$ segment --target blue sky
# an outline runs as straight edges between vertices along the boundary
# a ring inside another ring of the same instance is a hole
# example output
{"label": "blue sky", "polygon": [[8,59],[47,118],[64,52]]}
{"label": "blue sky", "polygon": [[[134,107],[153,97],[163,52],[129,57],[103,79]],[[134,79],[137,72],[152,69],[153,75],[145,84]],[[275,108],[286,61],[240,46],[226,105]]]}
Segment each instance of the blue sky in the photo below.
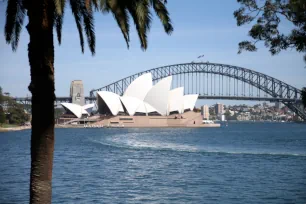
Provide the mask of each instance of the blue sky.
{"label": "blue sky", "polygon": [[[238,27],[232,13],[240,6],[235,0],[193,0],[191,4],[181,0],[168,0],[168,7],[175,30],[171,36],[166,35],[158,19],[154,17],[152,27],[148,37],[149,45],[148,50],[144,52],[140,49],[140,45],[135,28],[131,28],[131,39],[130,48],[128,49],[117,25],[112,16],[99,13],[95,13],[96,51],[96,55],[92,57],[86,46],[84,55],[80,51],[79,39],[74,20],[72,17],[70,8],[67,9],[64,22],[61,46],[55,45],[55,79],[57,96],[68,96],[71,81],[77,79],[83,80],[86,96],[92,88],[98,88],[129,75],[145,70],[165,65],[194,61],[200,55],[205,54],[205,61],[235,65],[255,70],[277,78],[299,88],[306,86],[306,71],[302,57],[303,55],[292,50],[283,52],[276,56],[272,56],[265,47],[261,46],[257,52],[253,53],[245,52],[239,55],[237,54],[239,41],[248,39],[247,32],[250,26]],[[19,46],[16,53],[12,52],[10,45],[6,44],[4,36],[5,12],[5,3],[0,2],[0,49],[0,85],[5,92],[10,92],[12,96],[25,96],[30,94],[27,88],[30,81],[30,74],[27,53],[28,34],[24,28],[21,35]],[[289,30],[290,26],[286,23],[281,25],[283,30]]]}

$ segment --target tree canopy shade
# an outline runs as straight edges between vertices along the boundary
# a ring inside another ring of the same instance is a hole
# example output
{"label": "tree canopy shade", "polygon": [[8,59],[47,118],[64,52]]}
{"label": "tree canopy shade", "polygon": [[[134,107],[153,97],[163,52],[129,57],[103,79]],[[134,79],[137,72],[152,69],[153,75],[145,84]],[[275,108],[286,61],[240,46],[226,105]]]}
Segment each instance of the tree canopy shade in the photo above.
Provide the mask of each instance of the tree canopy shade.
{"label": "tree canopy shade", "polygon": [[147,49],[147,35],[150,29],[152,17],[151,10],[154,10],[164,27],[165,32],[170,34],[173,30],[168,12],[166,8],[166,0],[38,0],[7,0],[5,35],[6,42],[12,46],[14,52],[17,48],[20,34],[24,21],[25,15],[28,15],[28,23],[26,27],[29,34],[30,40],[28,47],[28,55],[30,67],[31,79],[29,89],[32,94],[32,113],[31,156],[30,193],[30,203],[51,203],[52,189],[52,177],[54,142],[54,127],[55,123],[54,112],[55,91],[54,78],[54,50],[53,29],[57,34],[57,40],[61,45],[61,32],[66,4],[69,4],[76,23],[79,34],[81,49],[84,53],[84,33],[86,37],[91,54],[95,55],[95,42],[94,19],[93,12],[97,11],[105,13],[110,13],[114,16],[128,46],[129,42],[130,16],[133,20],[141,43],[141,49]]}
{"label": "tree canopy shade", "polygon": [[[243,41],[239,43],[239,49],[238,53],[242,53],[242,50],[253,51],[257,51],[256,43],[262,41],[263,41],[266,47],[268,47],[272,55],[278,54],[280,51],[288,49],[294,49],[298,52],[306,53],[306,1],[304,0],[266,0],[262,1],[252,0],[236,0],[242,6],[237,10],[234,13],[238,26],[254,22],[254,24],[250,30],[248,35],[254,40],[250,41]],[[293,28],[289,33],[282,33],[279,28],[280,21],[286,21],[290,22]],[[306,64],[306,55],[305,53],[304,58]]]}

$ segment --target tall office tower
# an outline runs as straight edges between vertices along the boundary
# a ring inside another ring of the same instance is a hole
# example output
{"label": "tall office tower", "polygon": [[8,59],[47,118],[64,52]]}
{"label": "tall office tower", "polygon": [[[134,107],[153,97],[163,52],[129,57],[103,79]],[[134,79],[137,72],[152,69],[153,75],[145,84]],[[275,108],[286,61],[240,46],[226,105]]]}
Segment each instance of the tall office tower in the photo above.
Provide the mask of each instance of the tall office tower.
{"label": "tall office tower", "polygon": [[75,80],[71,82],[70,91],[70,96],[72,99],[72,103],[77,104],[82,106],[85,105],[85,100],[84,93],[83,82],[80,80]]}
{"label": "tall office tower", "polygon": [[223,104],[217,103],[215,106],[215,111],[216,115],[222,115],[224,112]]}
{"label": "tall office tower", "polygon": [[208,120],[209,118],[209,114],[210,116],[209,111],[209,106],[207,105],[203,105],[201,108],[201,115],[204,117],[202,118]]}

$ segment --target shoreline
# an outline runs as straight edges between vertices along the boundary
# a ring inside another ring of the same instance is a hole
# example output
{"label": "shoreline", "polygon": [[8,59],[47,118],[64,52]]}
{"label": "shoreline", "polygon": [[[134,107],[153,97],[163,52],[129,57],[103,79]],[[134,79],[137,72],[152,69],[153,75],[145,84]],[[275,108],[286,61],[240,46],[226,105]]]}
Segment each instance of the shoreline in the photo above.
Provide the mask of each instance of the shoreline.
{"label": "shoreline", "polygon": [[[111,126],[106,126],[102,127],[97,125],[98,126],[87,126],[87,127],[83,125],[55,125],[55,129],[70,128],[80,128],[89,129],[96,128],[94,129],[107,128],[203,128],[203,124],[199,125],[195,125],[181,126],[170,126],[172,125],[166,126],[123,126],[125,127],[119,126],[115,126],[117,125]],[[0,127],[0,133],[2,132],[6,132],[19,131],[31,129],[31,126],[20,126],[16,127],[12,127],[6,128]],[[230,123],[232,122],[235,123],[245,123],[245,124],[249,123],[253,123],[260,122],[260,123],[264,122],[268,123],[272,123],[272,122],[262,121],[226,121]],[[305,124],[305,122],[304,122],[292,122],[290,123]],[[208,128],[213,128],[216,126],[205,126]],[[274,122],[275,123],[281,123],[279,122]],[[216,123],[219,124],[221,123]]]}
{"label": "shoreline", "polygon": [[19,131],[24,130],[31,129],[31,126],[17,126],[19,127],[14,127],[4,128],[0,127],[0,132],[4,132]]}

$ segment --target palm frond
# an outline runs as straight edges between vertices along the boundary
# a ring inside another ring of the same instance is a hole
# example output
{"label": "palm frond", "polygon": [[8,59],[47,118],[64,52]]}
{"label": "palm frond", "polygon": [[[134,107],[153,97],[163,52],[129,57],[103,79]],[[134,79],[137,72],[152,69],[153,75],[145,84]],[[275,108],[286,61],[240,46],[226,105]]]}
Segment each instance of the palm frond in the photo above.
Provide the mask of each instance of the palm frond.
{"label": "palm frond", "polygon": [[61,39],[62,35],[61,34],[62,30],[63,18],[64,18],[65,6],[66,1],[64,0],[54,0],[54,4],[56,9],[55,8],[54,17],[54,26],[56,30],[58,42],[60,46],[61,43]]}
{"label": "palm frond", "polygon": [[73,16],[74,16],[78,31],[79,32],[80,42],[82,53],[84,53],[84,39],[83,35],[82,24],[81,25],[83,18],[81,11],[81,8],[82,6],[78,0],[70,0],[70,4]]}
{"label": "palm frond", "polygon": [[88,0],[86,1],[91,1],[91,3],[94,7],[97,12],[99,9],[99,4],[98,0]]}
{"label": "palm frond", "polygon": [[63,19],[63,15],[60,15],[56,13],[54,14],[55,20],[54,26],[56,29],[58,42],[60,46],[61,43],[61,35],[62,29]]}
{"label": "palm frond", "polygon": [[120,28],[126,42],[128,49],[129,47],[129,18],[127,10],[125,4],[124,0],[115,0],[107,2],[107,7],[109,7],[113,14],[115,19],[116,20],[119,27]]}
{"label": "palm frond", "polygon": [[104,13],[109,13],[110,9],[108,6],[108,0],[97,0],[95,1],[99,1],[99,7],[103,14]]}
{"label": "palm frond", "polygon": [[88,9],[83,7],[82,12],[83,18],[84,28],[87,38],[88,45],[90,50],[93,55],[95,54],[95,39],[94,24],[94,20],[91,9]]}
{"label": "palm frond", "polygon": [[[173,31],[173,26],[172,26],[168,11],[166,7],[163,2],[160,1],[162,0],[151,0],[151,3],[155,11],[157,16],[158,16],[162,23],[164,27],[164,29],[167,34],[171,34]],[[165,1],[164,1],[165,3],[167,2]]]}
{"label": "palm frond", "polygon": [[87,11],[91,11],[92,9],[92,4],[95,3],[91,0],[84,0],[85,5],[85,9],[86,7]]}
{"label": "palm frond", "polygon": [[92,6],[91,2],[90,5],[86,7],[86,2],[84,2],[88,0],[70,0],[70,4],[77,26],[78,32],[79,32],[81,48],[83,53],[84,53],[84,45],[83,28],[84,30],[87,38],[88,44],[90,50],[93,55],[95,54],[95,39],[94,24],[94,20],[92,12]]}
{"label": "palm frond", "polygon": [[66,0],[54,0],[55,10],[56,10],[56,14],[61,16],[64,15],[65,4]]}
{"label": "palm frond", "polygon": [[147,32],[149,31],[151,23],[152,18],[151,15],[149,8],[149,4],[148,0],[140,0],[136,1],[134,0],[129,4],[128,3],[127,7],[131,15],[136,26],[136,29],[138,33],[139,38],[141,43],[141,48],[144,50],[148,49],[147,48]]}
{"label": "palm frond", "polygon": [[20,33],[21,32],[24,20],[25,13],[25,9],[22,4],[22,0],[8,0],[8,3],[6,13],[5,35],[5,36],[7,44],[11,44],[13,52],[14,51],[16,51],[18,45]]}

